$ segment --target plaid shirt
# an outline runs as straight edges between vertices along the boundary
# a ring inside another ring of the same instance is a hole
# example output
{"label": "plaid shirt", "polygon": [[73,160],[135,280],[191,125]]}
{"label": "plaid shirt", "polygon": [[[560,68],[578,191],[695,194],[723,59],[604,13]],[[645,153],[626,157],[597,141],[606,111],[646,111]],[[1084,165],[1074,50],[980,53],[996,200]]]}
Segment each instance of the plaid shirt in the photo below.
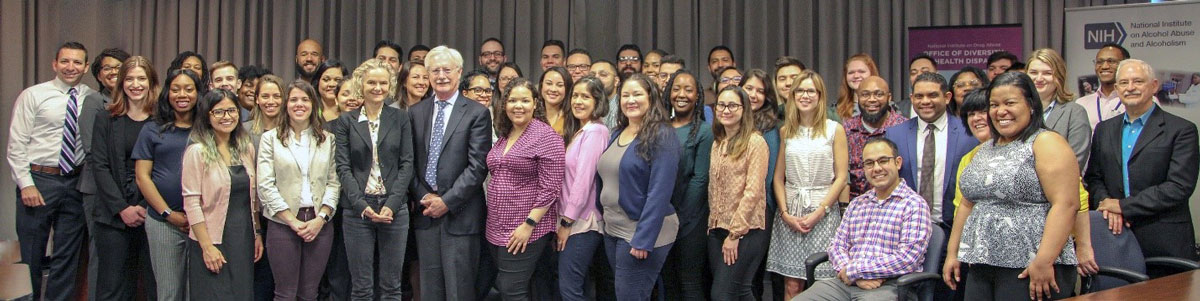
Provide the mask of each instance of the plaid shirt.
{"label": "plaid shirt", "polygon": [[843,127],[846,131],[848,146],[850,154],[849,159],[849,174],[850,198],[856,198],[860,195],[872,189],[864,174],[862,163],[862,150],[868,140],[874,137],[883,137],[888,127],[905,122],[908,119],[892,110],[885,118],[880,128],[875,129],[874,132],[869,132],[865,127],[861,116],[855,116],[843,122]]}
{"label": "plaid shirt", "polygon": [[850,280],[891,278],[914,272],[921,272],[930,233],[931,222],[927,202],[901,180],[886,200],[878,200],[875,191],[871,190],[854,199],[845,211],[842,221],[828,250],[831,264],[836,271],[845,271]]}

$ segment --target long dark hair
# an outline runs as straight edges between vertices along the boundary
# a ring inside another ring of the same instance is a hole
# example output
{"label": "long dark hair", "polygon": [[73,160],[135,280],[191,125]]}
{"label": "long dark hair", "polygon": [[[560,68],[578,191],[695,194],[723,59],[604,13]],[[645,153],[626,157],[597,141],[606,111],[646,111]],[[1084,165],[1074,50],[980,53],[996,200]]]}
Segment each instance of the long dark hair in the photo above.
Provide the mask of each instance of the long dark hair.
{"label": "long dark hair", "polygon": [[575,117],[573,113],[567,114],[564,124],[564,140],[565,144],[569,145],[577,132],[588,122],[601,119],[607,116],[609,109],[606,94],[604,90],[603,84],[597,77],[590,75],[586,75],[569,87],[566,99],[564,99],[564,106],[571,101],[574,87],[580,85],[585,85],[589,95],[593,98],[593,110],[586,120],[580,120]]}
{"label": "long dark hair", "polygon": [[[209,117],[210,111],[219,103],[225,100],[230,100],[239,109],[237,96],[232,92],[222,89],[214,89],[204,94],[197,103],[193,111],[193,129],[190,133],[189,139],[192,144],[198,144],[202,146],[206,167],[217,166],[220,161],[220,155],[216,145],[215,133]],[[255,162],[241,162],[241,157],[247,152],[253,152],[253,143],[240,122],[234,122],[234,128],[229,137],[229,151],[231,155],[230,163],[253,164]]]}
{"label": "long dark hair", "polygon": [[[642,73],[636,73],[622,80],[617,94],[620,96],[626,82],[633,82],[645,90],[649,98],[647,111],[643,119],[642,125],[636,137],[641,140],[636,150],[640,158],[648,161],[652,159],[663,139],[677,139],[673,136],[667,137],[668,132],[662,129],[670,127],[670,121],[667,109],[661,99],[661,93],[658,93],[657,86],[649,77]],[[617,132],[625,130],[630,124],[625,112],[621,111],[617,119]]]}
{"label": "long dark hair", "polygon": [[[973,66],[965,66],[951,76],[948,83],[952,92],[954,91],[957,80],[961,75],[969,73],[974,75],[980,81],[980,86],[974,90],[981,90],[989,86],[989,82],[985,72],[981,69]],[[958,103],[952,99],[959,95],[952,95],[952,98],[948,106],[948,110],[953,114],[959,114],[960,109]],[[965,94],[964,96],[964,105],[965,103]]]}
{"label": "long dark hair", "polygon": [[[322,116],[323,105],[314,87],[301,79],[297,79],[286,86],[284,95],[290,95],[292,90],[297,89],[304,93],[309,97],[312,108],[311,113],[308,119],[309,127],[313,132],[313,136],[316,140],[318,144],[324,143],[326,139],[323,129],[325,120]],[[292,127],[290,117],[279,118],[279,123],[276,128],[278,132],[278,138],[286,148],[291,143],[287,143]],[[281,115],[288,111],[289,97],[284,97],[283,108]]]}
{"label": "long dark hair", "polygon": [[671,105],[672,91],[680,75],[686,75],[691,76],[694,85],[696,89],[697,98],[693,105],[693,110],[689,113],[691,116],[689,123],[690,128],[685,145],[690,145],[695,141],[702,123],[704,122],[704,93],[699,83],[699,79],[693,74],[688,71],[682,69],[671,75],[663,90],[661,99],[664,106],[673,110],[673,106]]}
{"label": "long dark hair", "polygon": [[[335,59],[327,59],[319,65],[314,76],[309,83],[311,87],[320,87],[320,79],[327,70],[332,69],[338,69],[342,72],[343,76],[343,82],[352,75],[347,73],[347,70],[343,64],[339,61]],[[324,101],[319,97],[317,99]],[[318,97],[320,95],[318,92]],[[335,96],[336,98],[336,91]]]}
{"label": "long dark hair", "polygon": [[[538,80],[537,86],[539,87],[538,91],[543,94],[545,90],[544,84],[546,77],[551,73],[558,73],[563,80],[564,84],[564,93],[562,102],[559,104],[560,118],[564,118],[568,115],[566,110],[568,97],[571,87],[573,87],[573,82],[568,71],[565,68],[558,66],[547,69]],[[548,107],[548,104],[545,104],[546,98],[539,96],[539,100],[543,102],[543,108]],[[563,136],[567,135],[567,131],[564,131]]]}
{"label": "long dark hair", "polygon": [[738,86],[743,88],[751,78],[757,78],[764,84],[763,101],[763,105],[757,110],[753,110],[753,114],[755,127],[760,133],[765,133],[777,128],[779,124],[778,108],[773,81],[763,69],[751,69],[743,75],[743,79]]}
{"label": "long dark hair", "polygon": [[540,100],[540,96],[536,85],[524,78],[517,78],[512,81],[505,90],[504,97],[499,101],[492,101],[493,111],[493,124],[497,137],[507,137],[511,131],[513,126],[512,122],[507,115],[506,106],[512,89],[516,87],[524,87],[530,90],[535,106],[533,113],[533,118],[546,123],[544,103]]}
{"label": "long dark hair", "polygon": [[201,86],[208,87],[211,76],[206,59],[201,55],[193,51],[185,51],[178,54],[170,64],[168,70],[168,74],[173,71],[181,69],[183,63],[187,58],[194,57],[198,59],[201,63],[201,70],[203,70],[203,74],[197,74],[198,81],[196,85]]}
{"label": "long dark hair", "polygon": [[[419,65],[423,68],[425,67],[423,63],[419,63],[410,61],[402,64],[400,71],[397,73],[396,88],[392,90],[397,91],[395,98],[399,107],[407,109],[408,97],[407,84],[408,78],[411,74],[414,67]],[[431,95],[433,90],[432,83],[429,83],[425,95],[421,95],[422,99]]]}
{"label": "long dark hair", "polygon": [[[185,76],[192,80],[195,85],[196,93],[197,97],[193,102],[199,101],[200,96],[207,92],[207,86],[201,84],[199,77],[192,70],[182,69],[177,69],[169,72],[162,87],[157,103],[155,117],[155,122],[161,126],[161,130],[168,130],[175,127],[174,122],[176,121],[175,110],[169,100],[170,88],[171,83],[177,78],[181,76]],[[196,105],[193,105],[193,111],[196,110]]]}
{"label": "long dark hair", "polygon": [[[989,102],[992,97],[992,92],[995,88],[1003,86],[1013,86],[1020,90],[1027,104],[1031,110],[1030,123],[1018,135],[1017,139],[1024,142],[1035,134],[1044,127],[1043,110],[1040,98],[1032,79],[1023,72],[1004,72],[996,77],[992,82],[987,91]],[[995,120],[990,120],[989,127],[994,143],[1002,137],[994,125]]]}

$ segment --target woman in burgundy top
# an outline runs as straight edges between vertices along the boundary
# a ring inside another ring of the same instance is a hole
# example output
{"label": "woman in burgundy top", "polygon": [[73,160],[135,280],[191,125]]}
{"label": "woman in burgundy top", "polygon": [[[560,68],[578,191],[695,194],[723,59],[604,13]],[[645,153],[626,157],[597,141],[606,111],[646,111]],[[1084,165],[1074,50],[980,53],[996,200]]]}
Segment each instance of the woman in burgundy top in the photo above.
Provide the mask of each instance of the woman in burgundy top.
{"label": "woman in burgundy top", "polygon": [[499,272],[496,279],[496,285],[504,300],[528,300],[530,279],[537,265],[538,260],[549,248],[554,236],[548,234],[556,229],[558,203],[562,195],[565,149],[562,138],[545,122],[545,109],[537,98],[536,88],[525,79],[517,79],[510,83],[503,100],[494,104],[494,123],[498,138],[488,155],[486,160],[491,178],[487,186],[487,207],[486,238],[493,246],[493,252]]}

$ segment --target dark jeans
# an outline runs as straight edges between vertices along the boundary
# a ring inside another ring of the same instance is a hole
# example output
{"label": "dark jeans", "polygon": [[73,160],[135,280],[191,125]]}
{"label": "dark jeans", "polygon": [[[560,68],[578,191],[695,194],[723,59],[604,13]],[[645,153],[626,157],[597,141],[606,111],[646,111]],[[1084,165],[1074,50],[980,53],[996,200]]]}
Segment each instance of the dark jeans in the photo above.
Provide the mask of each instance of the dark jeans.
{"label": "dark jeans", "polygon": [[[75,297],[75,283],[80,263],[80,250],[87,235],[81,194],[76,188],[78,184],[78,176],[63,176],[31,172],[34,183],[44,200],[45,205],[36,207],[26,207],[21,202],[18,188],[15,213],[16,230],[20,244],[22,263],[29,265],[34,300],[67,300]],[[53,230],[53,252],[47,262],[43,257],[46,251]],[[42,273],[45,268],[49,269],[45,292],[42,291]]]}
{"label": "dark jeans", "polygon": [[[272,271],[268,253],[265,249],[259,261],[254,263],[254,300],[259,301],[269,301],[275,299],[275,287],[276,285]],[[254,218],[257,218],[264,231],[269,231],[270,227],[275,225],[269,225],[268,220],[260,215]],[[264,250],[266,245],[265,241],[266,237],[261,237],[264,241]]]}
{"label": "dark jeans", "polygon": [[763,229],[751,229],[738,241],[737,256],[733,265],[727,265],[724,261],[722,246],[729,233],[726,229],[717,228],[709,231],[708,249],[709,255],[709,264],[712,270],[713,276],[712,296],[714,300],[757,300],[752,291],[754,277],[767,250],[766,245],[769,238]]}
{"label": "dark jeans", "polygon": [[[480,247],[480,252],[479,261],[477,266],[476,279],[476,296],[481,300],[486,298],[490,293],[495,284],[497,272],[495,260],[492,249],[488,247]],[[490,246],[490,241],[489,243],[484,235],[479,235],[480,246]]]}
{"label": "dark jeans", "polygon": [[[999,267],[982,264],[970,264],[971,273],[967,277],[967,286],[965,294],[965,300],[1028,300],[1030,292],[1029,288],[1030,278],[1018,279],[1018,275],[1025,269]],[[1060,290],[1056,293],[1052,293],[1050,299],[1061,299],[1070,297],[1074,289],[1077,277],[1075,266],[1054,264],[1055,281]]]}
{"label": "dark jeans", "polygon": [[708,268],[708,238],[706,234],[706,223],[694,227],[687,233],[682,233],[678,236],[662,271],[662,276],[665,287],[665,295],[667,300],[709,300],[708,291],[706,283],[711,282],[711,274]]}
{"label": "dark jeans", "polygon": [[324,300],[343,301],[348,299],[351,286],[351,279],[348,268],[348,261],[346,253],[346,247],[342,227],[344,210],[339,206],[334,217],[325,227],[332,227],[333,235],[329,261],[326,267],[322,282],[319,288],[319,299]]}
{"label": "dark jeans", "polygon": [[532,300],[531,285],[533,276],[538,267],[539,259],[548,251],[549,243],[554,240],[552,235],[544,235],[543,237],[528,243],[525,251],[517,254],[509,253],[506,247],[489,244],[494,256],[498,273],[496,277],[496,286],[500,293],[503,300]]}
{"label": "dark jeans", "polygon": [[139,278],[144,282],[144,291],[148,299],[152,300],[156,289],[150,262],[146,232],[144,227],[119,229],[105,224],[95,223],[92,229],[93,240],[97,243],[99,248],[92,252],[96,257],[95,300],[133,300],[137,294]]}
{"label": "dark jeans", "polygon": [[659,273],[670,252],[673,244],[669,244],[650,250],[648,256],[644,259],[634,258],[630,253],[631,247],[628,241],[616,237],[605,235],[605,252],[612,266],[614,274],[615,293],[616,299],[624,301],[633,300],[649,300],[653,289],[659,277]]}
{"label": "dark jeans", "polygon": [[562,299],[570,301],[581,300],[589,300],[585,292],[587,275],[594,256],[603,244],[603,235],[595,231],[573,234],[568,239],[563,251],[559,255],[558,273],[559,287]]}
{"label": "dark jeans", "polygon": [[[273,271],[278,273],[273,278],[275,283],[274,300],[316,300],[319,285],[328,261],[333,241],[333,230],[331,226],[324,225],[312,242],[306,242],[289,227],[269,220],[270,226],[267,233],[266,242],[266,250],[270,255],[270,264]],[[299,220],[306,221],[315,218],[311,210],[296,215]]]}
{"label": "dark jeans", "polygon": [[[394,220],[389,224],[377,223],[361,217],[356,213],[348,212],[343,219],[343,228],[349,269],[352,280],[351,300],[401,300],[401,278],[405,247],[409,225],[409,216],[407,210],[399,210],[393,214]],[[377,196],[366,196],[368,203],[379,204],[385,199]],[[375,292],[376,269],[380,270],[378,274],[379,292]],[[376,259],[376,250],[379,255]]]}

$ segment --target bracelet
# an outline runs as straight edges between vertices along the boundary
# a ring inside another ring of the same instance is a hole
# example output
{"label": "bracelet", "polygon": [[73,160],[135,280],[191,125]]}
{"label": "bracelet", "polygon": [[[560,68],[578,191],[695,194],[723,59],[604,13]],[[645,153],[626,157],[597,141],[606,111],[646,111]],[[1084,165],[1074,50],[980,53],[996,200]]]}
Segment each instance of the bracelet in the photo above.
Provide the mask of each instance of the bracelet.
{"label": "bracelet", "polygon": [[573,226],[574,222],[570,222],[566,220],[568,219],[562,218],[564,219],[560,219],[560,226],[564,227],[565,228],[569,228]]}

